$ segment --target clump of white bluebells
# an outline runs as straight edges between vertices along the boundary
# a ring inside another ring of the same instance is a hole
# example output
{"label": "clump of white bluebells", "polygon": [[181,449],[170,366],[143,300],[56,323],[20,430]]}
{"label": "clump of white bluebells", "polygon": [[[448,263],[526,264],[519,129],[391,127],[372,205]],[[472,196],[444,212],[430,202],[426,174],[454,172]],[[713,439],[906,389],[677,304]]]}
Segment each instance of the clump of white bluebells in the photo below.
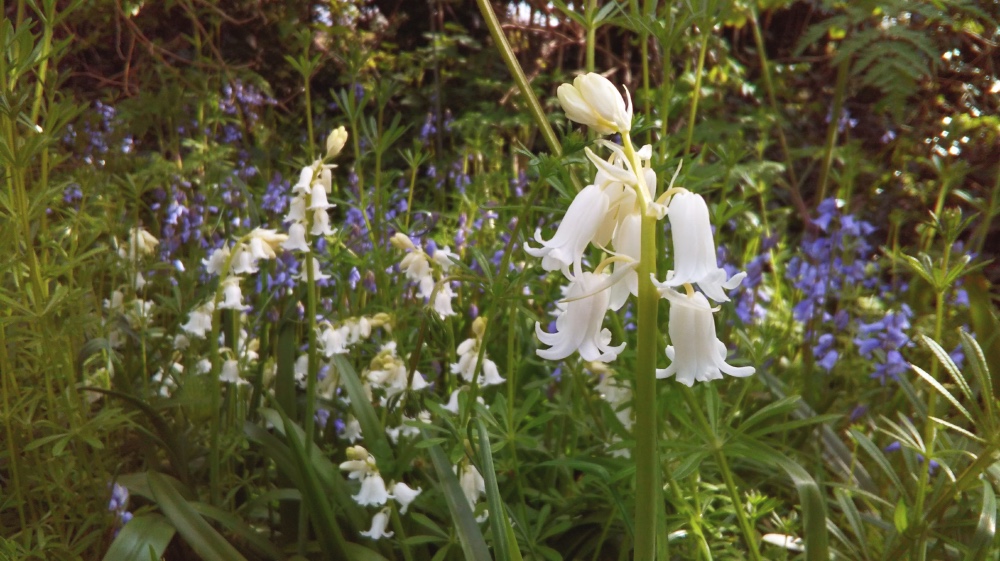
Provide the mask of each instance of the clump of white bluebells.
{"label": "clump of white bluebells", "polygon": [[[360,481],[360,490],[353,498],[360,506],[384,506],[390,499],[400,505],[400,513],[404,515],[409,506],[422,492],[421,488],[414,489],[403,482],[394,482],[388,489],[378,469],[375,458],[363,447],[358,445],[349,447],[346,452],[348,460],[340,464],[340,469],[348,472],[348,478]],[[394,533],[385,531],[388,524],[390,511],[387,506],[374,515],[370,530],[359,532],[365,536],[377,540],[383,537],[392,537]]]}
{"label": "clump of white bluebells", "polygon": [[411,372],[408,364],[396,353],[396,344],[393,340],[383,345],[380,353],[371,360],[369,369],[364,373],[364,378],[371,388],[382,390],[385,394],[381,401],[381,405],[385,406],[389,399],[407,390],[416,391],[425,389],[428,385],[422,374],[414,368]]}
{"label": "clump of white bluebells", "polygon": [[[457,349],[458,361],[450,365],[451,373],[456,374],[468,384],[474,381],[478,387],[486,387],[503,383],[507,381],[500,376],[496,363],[489,358],[483,348],[483,339],[486,330],[487,320],[484,316],[479,316],[474,320],[472,325],[473,337],[467,339],[460,343]],[[443,409],[453,414],[459,414],[459,397],[463,392],[467,392],[471,389],[470,385],[462,385],[452,392],[447,403]],[[482,348],[482,367],[479,366],[479,355]],[[485,402],[480,396],[477,400],[480,404]],[[478,369],[479,375],[475,376]]]}
{"label": "clump of white bluebells", "polygon": [[[726,363],[726,346],[717,339],[712,309],[706,298],[722,303],[730,300],[724,291],[736,288],[747,274],[740,273],[729,278],[718,265],[707,205],[701,196],[671,185],[657,197],[657,178],[650,165],[654,155],[649,144],[636,150],[629,139],[633,107],[610,81],[592,72],[558,88],[558,98],[570,120],[587,125],[600,135],[621,133],[622,146],[602,139],[596,142],[612,153],[604,160],[586,148],[586,154],[596,169],[595,180],[576,195],[553,237],[546,241],[537,230],[534,239],[540,246],[525,245],[526,252],[541,259],[544,270],[561,272],[569,283],[558,307],[555,333],[547,333],[536,323],[536,335],[549,348],[536,351],[544,359],[561,360],[577,352],[585,361],[613,362],[626,344],[612,345],[610,332],[602,326],[607,310],[619,310],[631,294],[638,296],[639,279],[636,272],[642,252],[641,224],[644,217],[659,219],[669,216],[674,248],[674,267],[662,282],[652,278],[661,296],[671,302],[668,332],[674,345],[667,348],[670,367],[656,371],[658,378],[673,376],[684,385],[721,378],[723,373],[746,377],[754,372],[753,367],[736,368]],[[590,245],[611,254],[592,271],[584,271],[584,254]],[[677,293],[673,288],[683,286],[686,294]]]}
{"label": "clump of white bluebells", "polygon": [[447,277],[458,256],[450,251],[448,246],[435,249],[433,254],[429,255],[421,248],[417,246],[406,234],[396,233],[390,240],[393,246],[407,252],[399,264],[407,279],[417,284],[417,296],[431,302],[433,308],[442,320],[456,314],[451,306],[455,294]]}

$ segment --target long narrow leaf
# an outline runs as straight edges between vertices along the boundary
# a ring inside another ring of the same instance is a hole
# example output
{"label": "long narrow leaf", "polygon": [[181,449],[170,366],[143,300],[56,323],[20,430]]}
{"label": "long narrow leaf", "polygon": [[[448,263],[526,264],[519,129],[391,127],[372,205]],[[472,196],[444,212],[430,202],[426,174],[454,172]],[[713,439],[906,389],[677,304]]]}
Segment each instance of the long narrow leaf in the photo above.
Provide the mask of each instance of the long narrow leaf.
{"label": "long narrow leaf", "polygon": [[103,561],[115,561],[139,559],[147,559],[151,555],[158,559],[162,557],[166,548],[177,531],[161,514],[152,513],[137,516],[122,527],[103,558]]}
{"label": "long narrow leaf", "polygon": [[151,492],[164,515],[177,530],[192,549],[206,561],[247,561],[244,556],[202,518],[186,499],[177,491],[166,476],[149,470],[147,477]]}
{"label": "long narrow leaf", "polygon": [[905,488],[895,471],[889,463],[887,459],[880,449],[864,434],[852,428],[850,432],[859,445],[863,448],[890,480],[896,489],[901,493],[905,493]]}
{"label": "long narrow leaf", "polygon": [[292,458],[302,478],[302,485],[301,490],[304,503],[309,513],[309,520],[314,527],[318,539],[324,552],[328,558],[339,559],[348,559],[345,549],[345,540],[342,534],[331,505],[324,493],[311,463],[306,459],[304,444],[299,432],[294,430],[293,423],[288,417],[282,414],[286,437],[290,446]]}
{"label": "long narrow leaf", "polygon": [[[447,456],[440,447],[435,445],[428,449],[437,476],[456,529],[465,559],[471,561],[491,561],[489,550],[478,524],[456,477],[452,470],[452,466]],[[422,431],[424,438],[428,437],[426,431]]]}
{"label": "long narrow leaf", "polygon": [[352,365],[341,355],[334,355],[333,362],[341,378],[341,382],[347,390],[350,400],[352,409],[361,427],[364,439],[365,447],[372,453],[381,469],[391,472],[394,461],[392,452],[383,429],[359,378]]}
{"label": "long narrow leaf", "polygon": [[978,561],[986,558],[986,554],[993,549],[989,546],[994,543],[996,533],[997,513],[997,502],[994,490],[989,481],[983,479],[982,484],[983,502],[975,534],[970,545],[970,551],[975,553],[974,559]]}
{"label": "long narrow leaf", "polygon": [[806,549],[805,553],[807,561],[829,561],[829,547],[827,529],[827,518],[825,501],[817,483],[802,466],[788,458],[780,455],[776,459],[777,464],[787,473],[792,480],[799,495],[801,512],[803,513],[804,540]]}
{"label": "long narrow leaf", "polygon": [[942,385],[938,382],[928,373],[915,365],[911,365],[911,368],[926,382],[930,385],[940,394],[944,397],[960,412],[971,422],[975,423],[974,419],[967,409]]}
{"label": "long narrow leaf", "polygon": [[276,546],[271,543],[262,535],[234,515],[221,509],[202,503],[190,503],[195,511],[205,517],[219,522],[234,534],[249,544],[270,559],[276,561],[282,561],[285,557]]}
{"label": "long narrow leaf", "polygon": [[494,538],[494,548],[497,561],[518,561],[522,559],[514,533],[507,516],[506,507],[500,495],[493,461],[488,432],[485,425],[479,417],[475,418],[479,439],[479,453],[486,490],[490,514],[490,522]]}

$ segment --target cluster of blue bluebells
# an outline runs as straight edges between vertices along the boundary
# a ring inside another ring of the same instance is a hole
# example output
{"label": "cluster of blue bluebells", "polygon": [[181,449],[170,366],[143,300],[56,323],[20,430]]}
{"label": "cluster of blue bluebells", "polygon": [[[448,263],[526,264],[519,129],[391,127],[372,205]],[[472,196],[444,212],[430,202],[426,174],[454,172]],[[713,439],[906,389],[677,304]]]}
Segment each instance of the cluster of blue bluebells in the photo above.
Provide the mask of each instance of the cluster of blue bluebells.
{"label": "cluster of blue bluebells", "polygon": [[802,253],[789,260],[785,275],[803,296],[793,309],[793,317],[806,327],[805,338],[814,342],[812,350],[817,365],[830,373],[841,356],[836,334],[854,332],[858,334],[853,341],[860,355],[874,361],[875,365],[870,375],[884,384],[887,379],[895,380],[910,367],[900,351],[913,344],[908,334],[912,312],[905,303],[874,322],[861,322],[842,307],[831,313],[843,294],[859,288],[880,294],[889,306],[894,304],[894,295],[906,289],[882,284],[880,267],[874,259],[875,248],[868,239],[877,230],[872,224],[841,211],[839,202],[831,197],[821,202],[814,223],[819,232],[807,235],[802,244]]}
{"label": "cluster of blue bluebells", "polygon": [[[133,514],[128,511],[129,493],[127,488],[117,483],[110,484],[111,490],[111,496],[108,507],[108,511],[114,514],[116,518],[116,527],[119,528],[127,523],[133,518]],[[116,535],[118,530],[115,530]]]}

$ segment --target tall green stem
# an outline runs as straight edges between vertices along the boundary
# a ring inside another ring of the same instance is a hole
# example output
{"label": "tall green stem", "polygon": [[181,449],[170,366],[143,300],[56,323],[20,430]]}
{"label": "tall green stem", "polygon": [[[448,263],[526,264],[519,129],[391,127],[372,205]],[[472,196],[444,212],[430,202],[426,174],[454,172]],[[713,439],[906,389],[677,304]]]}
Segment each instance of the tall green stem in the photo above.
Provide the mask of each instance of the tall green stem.
{"label": "tall green stem", "polygon": [[586,51],[585,70],[588,72],[594,72],[595,68],[595,52],[596,32],[597,26],[594,21],[594,17],[597,11],[597,0],[588,0],[585,10],[585,19],[587,26],[586,33]]}
{"label": "tall green stem", "polygon": [[819,194],[817,198],[817,204],[826,198],[827,185],[832,164],[834,148],[836,144],[838,129],[838,124],[843,106],[843,102],[850,68],[850,60],[846,59],[839,65],[832,109],[828,127],[823,160],[819,180]]}
{"label": "tall green stem", "polygon": [[658,310],[660,297],[651,279],[656,275],[657,252],[656,247],[657,235],[656,218],[646,214],[645,187],[641,164],[632,144],[628,133],[622,133],[622,141],[626,157],[630,160],[639,180],[639,199],[642,214],[641,225],[641,250],[638,271],[639,282],[638,309],[637,358],[635,389],[633,400],[636,417],[634,434],[636,441],[634,456],[636,463],[636,495],[634,560],[639,561],[652,561],[656,553],[656,508],[661,496],[658,480],[658,451],[657,438],[658,432],[655,375],[658,340]]}
{"label": "tall green stem", "polygon": [[693,139],[693,135],[700,96],[702,79],[709,38],[710,38],[709,27],[706,29],[702,29],[702,35],[697,66],[695,74],[695,82],[689,115],[688,129],[685,143],[684,154],[685,157],[689,154]]}
{"label": "tall green stem", "polygon": [[[925,451],[924,455],[925,460],[919,472],[918,485],[914,513],[920,517],[921,523],[924,523],[923,510],[931,469],[930,464],[935,449],[937,423],[932,420],[936,415],[936,409],[937,391],[929,391],[927,398],[927,410],[924,431]],[[944,299],[946,288],[936,291],[935,307],[934,341],[940,341],[943,330],[943,316],[945,312],[945,303]],[[913,558],[919,561],[926,559],[926,541],[928,536],[929,526],[923,526],[918,539],[914,545],[915,550]],[[946,243],[941,266],[941,271],[948,271],[950,258],[951,244]],[[938,373],[938,361],[931,361],[930,376],[936,380]]]}
{"label": "tall green stem", "polygon": [[560,157],[563,148],[549,122],[544,109],[532,89],[530,84],[505,36],[489,0],[477,0],[477,3],[489,29],[492,37],[499,50],[502,57],[524,98],[533,117],[541,132],[546,143],[553,154]]}

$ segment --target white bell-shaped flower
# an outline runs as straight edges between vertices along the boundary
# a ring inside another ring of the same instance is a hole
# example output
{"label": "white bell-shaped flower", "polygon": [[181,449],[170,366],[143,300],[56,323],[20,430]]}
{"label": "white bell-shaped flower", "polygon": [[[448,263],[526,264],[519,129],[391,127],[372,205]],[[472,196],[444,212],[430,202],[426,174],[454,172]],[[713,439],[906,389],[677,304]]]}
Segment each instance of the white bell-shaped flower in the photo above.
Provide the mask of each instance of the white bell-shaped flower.
{"label": "white bell-shaped flower", "polygon": [[210,300],[190,312],[188,322],[181,326],[182,330],[190,334],[203,339],[212,328],[212,319],[214,308],[214,302]]}
{"label": "white bell-shaped flower", "polygon": [[383,537],[390,538],[394,535],[393,531],[386,531],[389,520],[388,509],[383,509],[373,516],[371,528],[367,531],[361,531],[360,534],[375,540],[377,540]]}
{"label": "white bell-shaped flower", "polygon": [[238,385],[246,385],[250,383],[241,377],[237,361],[233,359],[229,359],[224,362],[222,366],[219,378],[219,382],[230,383],[234,383]]}
{"label": "white bell-shaped flower", "polygon": [[310,233],[315,236],[329,236],[334,234],[335,232],[330,226],[330,221],[328,213],[325,209],[314,209],[312,229]]}
{"label": "white bell-shaped flower", "polygon": [[222,246],[222,247],[214,250],[208,258],[202,260],[202,263],[205,268],[207,273],[211,275],[218,275],[222,272],[230,255],[230,250],[228,246]]}
{"label": "white bell-shaped flower", "polygon": [[389,497],[383,478],[377,473],[370,473],[361,480],[361,487],[358,494],[351,497],[361,506],[380,506],[385,504]]}
{"label": "white bell-shaped flower", "polygon": [[295,222],[290,225],[288,238],[282,243],[282,247],[286,250],[297,250],[305,252],[309,252],[310,248],[306,238],[306,232],[305,225],[299,222]]}
{"label": "white bell-shaped flower", "polygon": [[258,272],[257,262],[248,244],[244,243],[239,243],[236,247],[231,263],[231,272],[236,275],[251,274]]}
{"label": "white bell-shaped flower", "polygon": [[752,375],[755,371],[755,367],[733,367],[726,362],[727,348],[717,337],[712,308],[704,295],[696,292],[687,297],[669,288],[661,286],[659,292],[671,302],[668,331],[673,345],[667,347],[666,354],[672,363],[665,369],[657,369],[656,374],[657,379],[675,376],[678,382],[690,387],[696,381],[702,382],[721,379],[723,373],[736,377],[744,377]]}
{"label": "white bell-shaped flower", "polygon": [[401,506],[400,513],[405,514],[409,505],[422,492],[422,488],[413,489],[403,482],[397,482],[392,487],[392,491],[390,497],[394,500]]}
{"label": "white bell-shaped flower", "polygon": [[304,222],[306,218],[306,201],[304,195],[298,194],[290,200],[289,209],[284,218],[284,222]]}
{"label": "white bell-shaped flower", "polygon": [[[471,382],[473,378],[479,353],[480,341],[476,338],[470,338],[462,342],[456,351],[459,356],[459,361],[450,365],[450,371],[454,374],[458,374],[467,382]],[[499,384],[507,381],[499,375],[497,365],[484,354],[482,372],[477,384],[482,387]]]}
{"label": "white bell-shaped flower", "polygon": [[562,360],[578,350],[583,359],[589,361],[612,362],[625,347],[624,343],[616,347],[610,346],[611,335],[609,329],[601,329],[605,314],[609,307],[610,290],[600,288],[609,277],[585,271],[575,279],[566,292],[565,309],[556,320],[556,332],[550,334],[541,329],[540,324],[536,322],[536,335],[543,344],[550,345],[549,349],[536,349],[536,355],[549,360]]}
{"label": "white bell-shaped flower", "polygon": [[326,357],[329,358],[337,354],[345,354],[349,352],[347,334],[345,330],[328,326],[319,334],[318,342],[321,350]]}
{"label": "white bell-shaped flower", "polygon": [[219,309],[228,309],[243,310],[247,308],[242,302],[242,292],[239,282],[241,278],[234,276],[230,276],[225,279],[222,284],[224,301],[218,305]]}
{"label": "white bell-shaped flower", "polygon": [[[641,216],[637,213],[631,213],[624,216],[612,238],[612,244],[617,255],[627,257],[634,261],[638,261],[641,256]],[[629,271],[625,273],[625,277],[610,288],[609,303],[609,309],[616,311],[626,302],[630,294],[638,296],[638,275],[633,266]],[[619,262],[614,265],[616,272],[626,265]]]}
{"label": "white bell-shaped flower", "polygon": [[[321,281],[329,279],[331,275],[324,274],[320,267],[319,260],[314,258],[312,261],[312,268],[314,281]],[[308,282],[308,273],[303,266],[303,269],[296,275],[292,277],[299,281],[304,282]]]}
{"label": "white bell-shaped flower", "polygon": [[442,320],[448,317],[456,315],[452,307],[452,301],[455,295],[449,283],[444,281],[438,288],[435,294],[433,305],[434,309]]}
{"label": "white bell-shaped flower", "polygon": [[320,181],[313,184],[310,199],[310,203],[307,210],[327,209],[335,206],[327,202],[326,190]]}
{"label": "white bell-shaped flower", "polygon": [[578,193],[567,210],[554,236],[548,242],[542,239],[540,229],[535,232],[535,238],[543,247],[534,248],[525,243],[524,248],[528,254],[542,259],[542,267],[547,271],[562,270],[568,276],[569,265],[575,265],[576,269],[582,268],[583,253],[594,238],[606,216],[609,204],[608,198],[603,189],[597,185],[589,185]]}
{"label": "white bell-shaped flower", "polygon": [[567,116],[571,120],[590,127],[600,134],[611,134],[617,132],[628,132],[631,126],[632,114],[631,100],[625,101],[615,86],[607,79],[595,72],[575,77],[574,84],[562,84],[557,90],[557,96]]}
{"label": "white bell-shaped flower", "polygon": [[[474,508],[478,499],[481,494],[485,494],[485,480],[475,466],[467,462],[462,468],[459,477],[460,486],[469,503],[470,507]],[[459,468],[455,465],[455,471]]]}
{"label": "white bell-shaped flower", "polygon": [[688,192],[683,192],[674,196],[670,202],[668,215],[671,225],[674,253],[674,270],[669,272],[666,280],[661,286],[676,287],[685,284],[696,284],[710,298],[717,302],[724,302],[730,300],[724,291],[736,288],[746,276],[746,272],[741,272],[728,279],[725,270],[718,267],[715,247],[707,204],[701,196]]}

